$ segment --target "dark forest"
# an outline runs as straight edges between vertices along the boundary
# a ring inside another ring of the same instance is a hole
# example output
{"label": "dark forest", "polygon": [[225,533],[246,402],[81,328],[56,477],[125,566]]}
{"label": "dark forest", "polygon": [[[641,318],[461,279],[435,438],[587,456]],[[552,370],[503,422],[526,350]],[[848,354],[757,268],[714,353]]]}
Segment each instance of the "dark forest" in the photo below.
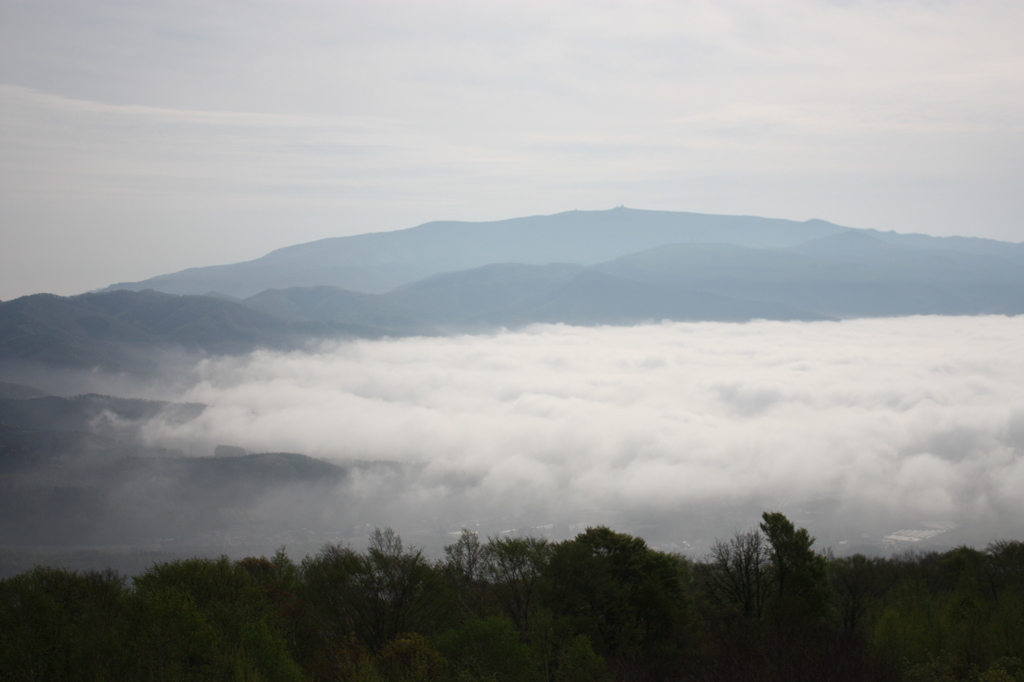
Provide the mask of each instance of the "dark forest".
{"label": "dark forest", "polygon": [[697,561],[649,548],[643,539],[596,526],[563,543],[519,535],[482,538],[467,530],[433,564],[389,529],[374,531],[365,553],[332,543],[297,563],[283,548],[272,557],[189,559],[158,563],[131,579],[112,570],[82,573],[43,566],[0,581],[0,678],[32,680],[336,680],[340,681],[487,680],[941,680],[1024,680],[1024,542],[999,540],[981,551],[969,547],[872,559],[861,555],[839,558],[814,550],[814,539],[779,512],[766,512],[759,527],[714,544],[709,555]]}

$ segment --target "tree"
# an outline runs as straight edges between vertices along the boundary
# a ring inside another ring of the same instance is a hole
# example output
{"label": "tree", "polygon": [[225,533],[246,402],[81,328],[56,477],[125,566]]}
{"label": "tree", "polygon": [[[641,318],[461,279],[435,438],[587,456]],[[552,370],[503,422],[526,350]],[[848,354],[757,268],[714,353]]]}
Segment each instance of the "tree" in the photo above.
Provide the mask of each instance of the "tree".
{"label": "tree", "polygon": [[277,610],[244,568],[222,556],[219,560],[190,559],[157,564],[136,578],[131,626],[136,670],[128,677],[138,679],[213,679],[235,677],[257,680],[302,680],[301,670],[292,659],[279,622]]}
{"label": "tree", "polygon": [[861,631],[870,602],[879,595],[879,564],[861,554],[856,554],[852,556],[828,562],[828,577],[836,597],[840,623],[845,637],[849,640],[857,636]]}
{"label": "tree", "polygon": [[764,512],[760,526],[771,548],[773,589],[766,603],[766,610],[771,626],[770,636],[774,643],[774,663],[778,668],[778,674],[798,677],[821,672],[821,668],[833,663],[821,655],[830,595],[827,577],[827,561],[812,550],[814,540],[804,528],[796,529],[793,523],[779,512]]}
{"label": "tree", "polygon": [[389,527],[383,531],[376,529],[370,539],[370,545],[365,556],[349,548],[326,544],[315,558],[306,558],[301,568],[307,606],[312,617],[314,630],[325,642],[340,642],[352,632],[375,654],[388,642],[403,633],[429,628],[443,614],[439,605],[444,596],[444,585],[437,570],[424,559],[420,550],[413,548],[405,550],[399,537]]}
{"label": "tree", "polygon": [[128,658],[124,641],[131,633],[127,626],[128,592],[125,587],[125,578],[112,571],[80,573],[38,566],[30,571],[0,581],[0,679],[110,679],[128,677],[133,661]]}
{"label": "tree", "polygon": [[264,595],[276,608],[278,617],[288,642],[293,650],[298,648],[298,634],[297,630],[299,575],[298,567],[287,555],[284,547],[280,547],[271,560],[264,557],[246,557],[235,563],[246,571]]}
{"label": "tree", "polygon": [[1024,587],[1024,542],[1000,540],[990,544],[986,549],[986,553],[989,557],[987,576],[988,585],[995,599],[999,599],[1002,592],[1007,589]]}
{"label": "tree", "polygon": [[455,679],[492,680],[496,682],[531,682],[545,679],[542,662],[533,657],[530,645],[521,640],[520,632],[506,615],[494,615],[486,618],[471,618],[436,638],[437,649],[447,659],[453,670]]}
{"label": "tree", "polygon": [[710,556],[699,565],[702,586],[714,602],[721,606],[735,607],[745,617],[757,620],[762,618],[764,607],[771,585],[771,571],[772,567],[769,547],[760,532],[754,530],[744,533],[737,532],[730,542],[717,541],[712,545]]}
{"label": "tree", "polygon": [[480,543],[478,535],[467,529],[463,529],[459,539],[456,543],[444,546],[445,558],[442,564],[442,571],[452,587],[464,610],[478,617],[484,616],[488,586],[487,582],[488,564],[484,545]]}
{"label": "tree", "polygon": [[530,619],[537,605],[538,584],[547,564],[550,547],[546,539],[530,537],[492,537],[483,549],[484,571],[490,583],[494,586],[498,600],[518,630],[523,641],[528,640]]}
{"label": "tree", "polygon": [[804,618],[813,618],[825,615],[828,599],[827,564],[824,557],[818,555],[811,549],[814,541],[806,529],[796,529],[793,523],[780,512],[764,512],[760,526],[771,547],[771,557],[774,570],[774,580],[776,607]]}
{"label": "tree", "polygon": [[659,659],[677,652],[684,638],[689,604],[686,589],[688,566],[681,558],[650,549],[642,539],[601,527],[587,529],[573,540],[560,543],[554,547],[548,573],[551,583],[550,603],[555,614],[566,620],[574,632],[586,635],[598,652],[630,664],[654,665]]}

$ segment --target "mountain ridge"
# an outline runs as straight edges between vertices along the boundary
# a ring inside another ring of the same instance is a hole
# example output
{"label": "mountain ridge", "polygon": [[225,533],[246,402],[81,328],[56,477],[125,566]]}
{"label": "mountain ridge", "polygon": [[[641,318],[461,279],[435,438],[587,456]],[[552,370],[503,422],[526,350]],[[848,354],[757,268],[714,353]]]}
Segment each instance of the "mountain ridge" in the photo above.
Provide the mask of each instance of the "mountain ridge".
{"label": "mountain ridge", "polygon": [[[642,211],[621,208],[602,212],[573,212],[484,223],[430,223],[403,231],[334,238],[281,249],[255,261],[213,268],[214,274],[241,268],[243,283],[215,291],[209,278],[190,280],[204,295],[116,289],[67,297],[40,294],[0,303],[0,363],[29,362],[68,367],[98,367],[136,373],[156,370],[155,351],[176,348],[201,355],[246,353],[259,348],[290,350],[307,347],[311,340],[487,332],[539,323],[598,325],[675,321],[815,320],[928,314],[959,315],[1024,313],[1024,245],[970,238],[911,235],[845,228],[822,221],[798,221]],[[375,294],[327,284],[269,287],[244,297],[233,293],[255,284],[244,271],[278,261],[290,263],[279,279],[345,271],[378,283],[398,272],[406,278],[419,271],[428,273]],[[442,264],[477,262],[490,254],[495,260],[468,267],[442,270]],[[405,240],[398,250],[380,249],[396,239]],[[440,255],[457,247],[461,252],[445,261]],[[597,255],[620,254],[594,263]],[[660,243],[683,235],[683,241]]]}
{"label": "mountain ridge", "polygon": [[795,245],[809,239],[849,229],[816,219],[802,222],[771,218],[641,210],[622,207],[605,211],[575,211],[486,222],[436,221],[401,230],[334,237],[280,248],[252,261],[183,270],[139,281],[117,283],[97,291],[150,289],[177,294],[203,294],[213,291],[243,299],[269,289],[328,285],[366,293],[383,293],[434,274],[472,268],[498,262],[541,264],[564,262],[592,265],[626,254],[669,243],[723,241],[768,248]]}

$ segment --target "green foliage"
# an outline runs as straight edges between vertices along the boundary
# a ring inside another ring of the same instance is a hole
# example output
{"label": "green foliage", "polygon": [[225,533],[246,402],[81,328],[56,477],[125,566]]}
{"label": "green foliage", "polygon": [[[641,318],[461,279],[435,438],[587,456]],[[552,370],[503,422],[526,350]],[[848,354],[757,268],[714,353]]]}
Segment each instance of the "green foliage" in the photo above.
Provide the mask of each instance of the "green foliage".
{"label": "green foliage", "polygon": [[[546,681],[691,679],[696,680],[843,680],[983,682],[1024,682],[1024,556],[1020,543],[1001,541],[982,551],[961,547],[945,552],[870,559],[860,556],[828,560],[812,551],[813,538],[780,514],[765,514],[762,529],[715,545],[707,559],[696,564],[649,548],[642,539],[598,526],[557,545],[530,538],[493,538],[483,545],[469,532],[447,548],[445,560],[434,567],[389,530],[375,532],[365,553],[329,544],[298,566],[280,549],[273,558],[249,557],[239,561],[196,559],[156,564],[129,583],[113,572],[85,574],[40,567],[0,582],[0,680],[320,680],[338,682]],[[758,585],[767,585],[762,617],[758,617]]]}
{"label": "green foliage", "polygon": [[476,680],[492,680],[496,682],[525,682],[543,679],[540,663],[533,657],[530,646],[521,641],[519,630],[506,615],[496,615],[485,618],[473,618],[439,636],[435,641],[436,649],[451,663],[453,676],[457,679]]}
{"label": "green foliage", "polygon": [[829,597],[826,560],[811,549],[814,541],[806,529],[796,529],[793,523],[779,512],[764,512],[760,527],[771,548],[770,552],[774,570],[774,591],[769,601],[779,627],[818,626],[817,621],[825,617],[827,613]]}
{"label": "green foliage", "polygon": [[354,633],[360,643],[375,653],[400,634],[413,631],[429,631],[446,617],[441,606],[446,597],[445,584],[439,571],[424,559],[420,550],[404,550],[401,540],[391,529],[381,530],[377,529],[371,537],[370,547],[365,555],[348,548],[327,544],[316,557],[305,559],[300,570],[304,602],[309,616],[308,624],[313,634],[323,642],[337,642]]}
{"label": "green foliage", "polygon": [[78,574],[59,569],[38,567],[30,571],[0,582],[0,679],[16,680],[100,679],[118,676],[128,663],[121,642],[126,633],[125,613],[127,597],[124,578],[112,572]]}
{"label": "green foliage", "polygon": [[488,563],[484,547],[480,542],[477,534],[467,529],[463,529],[458,541],[444,548],[445,558],[441,564],[441,569],[450,586],[463,613],[479,617],[484,616],[488,609],[489,586],[487,581]]}
{"label": "green foliage", "polygon": [[871,640],[877,657],[902,662],[909,679],[944,679],[959,680],[996,679],[1020,674],[1012,662],[1024,655],[1024,586],[1018,578],[1024,571],[1024,554],[1020,553],[1018,543],[1001,542],[992,545],[984,552],[961,546],[942,554],[911,555],[877,562],[884,571],[883,581],[888,589],[881,590],[871,610]]}
{"label": "green foliage", "polygon": [[376,667],[385,681],[392,682],[432,682],[441,678],[447,667],[447,662],[435,651],[431,648],[423,637],[416,633],[409,633],[392,640],[382,647],[376,658]]}
{"label": "green foliage", "polygon": [[293,660],[281,631],[274,607],[242,565],[230,563],[225,556],[218,560],[194,559],[158,564],[135,580],[132,620],[138,666],[144,676],[157,679],[219,679],[276,680],[301,679],[301,671]]}
{"label": "green foliage", "polygon": [[577,635],[568,644],[559,655],[557,668],[553,676],[554,682],[602,682],[611,678],[604,660],[594,652],[589,640],[585,635]]}
{"label": "green foliage", "polygon": [[631,660],[652,659],[680,651],[685,641],[689,602],[687,594],[688,566],[679,558],[649,549],[641,538],[614,532],[605,527],[589,528],[575,539],[555,545],[549,565],[550,601],[552,610],[570,623],[572,631],[587,636],[601,654]]}
{"label": "green foliage", "polygon": [[990,544],[985,551],[989,558],[988,567],[988,579],[995,598],[1005,589],[1024,587],[1024,542],[1003,540]]}
{"label": "green foliage", "polygon": [[135,579],[135,591],[127,590],[124,579],[112,573],[79,574],[55,569],[40,568],[0,583],[0,679],[79,680],[120,679],[177,680],[298,680],[303,678],[279,632],[272,609],[245,572],[223,558],[217,561],[199,559],[159,564]]}
{"label": "green foliage", "polygon": [[280,547],[272,559],[261,557],[248,557],[236,563],[246,572],[263,595],[276,610],[277,616],[285,637],[292,649],[296,648],[298,639],[297,622],[299,610],[298,593],[300,588],[299,567],[286,555],[284,547]]}
{"label": "green foliage", "polygon": [[525,641],[529,635],[531,618],[537,606],[540,580],[549,558],[550,547],[546,540],[532,537],[508,537],[504,538],[491,538],[483,549],[484,572],[505,612],[519,630],[521,638]]}
{"label": "green foliage", "polygon": [[884,580],[881,562],[869,559],[861,554],[857,554],[851,557],[831,560],[828,567],[829,580],[833,593],[839,625],[846,638],[862,637],[865,623],[872,605],[880,594]]}

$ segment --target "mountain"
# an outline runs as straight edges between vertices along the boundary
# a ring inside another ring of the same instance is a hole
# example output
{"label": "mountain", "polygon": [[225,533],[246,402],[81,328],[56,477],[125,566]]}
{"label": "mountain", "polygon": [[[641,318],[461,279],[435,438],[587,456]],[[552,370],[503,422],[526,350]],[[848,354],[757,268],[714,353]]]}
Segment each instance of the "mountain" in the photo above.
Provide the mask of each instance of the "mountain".
{"label": "mountain", "polygon": [[[281,249],[249,263],[190,270],[141,282],[179,290],[216,291],[206,295],[115,289],[70,297],[41,294],[0,303],[0,364],[26,361],[64,367],[96,367],[136,373],[156,370],[155,349],[178,349],[201,354],[236,354],[259,348],[296,349],[316,338],[401,336],[486,331],[535,323],[624,324],[666,320],[805,320],[924,314],[1024,314],[1024,245],[982,239],[910,235],[844,228],[821,221],[798,222],[758,218],[641,211],[621,209],[599,212],[574,212],[487,223],[431,223],[402,231],[332,239]],[[313,286],[264,286],[271,282],[299,282]],[[347,289],[317,280],[354,282]]]}
{"label": "mountain", "polygon": [[162,349],[224,354],[245,352],[260,347],[284,347],[296,334],[286,321],[250,309],[237,303],[199,296],[178,296],[149,291],[116,291],[107,293],[62,297],[50,294],[36,294],[0,303],[0,366],[25,363],[89,369],[99,367],[109,370],[142,373],[155,371],[159,364],[152,353]]}
{"label": "mountain", "polygon": [[437,274],[398,288],[381,296],[390,305],[413,311],[442,325],[512,326],[537,321],[529,312],[560,288],[587,270],[583,265],[559,263],[540,265],[513,263],[496,263],[457,272]]}
{"label": "mountain", "polygon": [[198,403],[172,403],[161,401],[123,398],[92,394],[86,394],[68,398],[56,396],[49,396],[20,399],[0,398],[0,423],[32,431],[101,431],[104,422],[117,425],[119,431],[123,431],[131,426],[160,416],[168,424],[181,424],[196,418],[203,412],[206,406]]}
{"label": "mountain", "polygon": [[884,232],[867,229],[857,231],[874,237],[881,241],[910,248],[960,252],[1002,258],[1020,264],[1024,264],[1024,243],[1009,243],[991,239],[959,236],[937,237],[921,234],[903,234],[892,231]]}
{"label": "mountain", "polygon": [[1024,265],[1007,258],[942,249],[916,248],[886,241],[870,233],[851,230],[786,249],[755,249],[719,244],[693,244],[671,245],[627,256],[602,264],[597,269],[623,278],[679,291],[699,291],[737,299],[782,304],[822,316],[854,317],[926,314],[1019,314],[1024,312]]}
{"label": "mountain", "polygon": [[822,319],[818,315],[783,304],[738,300],[693,288],[684,289],[647,282],[635,277],[619,277],[602,270],[602,265],[589,268],[566,264],[535,266],[515,264],[497,264],[459,272],[437,275],[380,296],[390,304],[418,311],[438,324],[464,329],[468,327],[515,327],[533,323],[562,323],[582,325],[633,324],[666,319],[684,321],[694,320],[743,321],[759,318],[776,319]]}
{"label": "mountain", "polygon": [[89,368],[95,367],[137,373],[153,372],[158,366],[153,353],[158,350],[183,351],[204,354],[238,354],[265,347],[285,349],[299,347],[310,338],[346,336],[373,337],[404,331],[350,321],[343,317],[338,321],[294,322],[244,306],[237,302],[213,296],[181,296],[151,291],[118,290],[68,297],[39,293],[0,303],[0,364],[24,362],[70,367]]}
{"label": "mountain", "polygon": [[240,352],[270,343],[283,343],[290,331],[283,321],[237,304],[208,297],[176,296],[154,292],[117,291],[104,294],[86,294],[72,297],[38,294],[0,303],[0,359],[82,367],[103,366],[145,371],[153,362],[134,351],[139,348],[170,346],[224,353]]}
{"label": "mountain", "polygon": [[0,424],[0,517],[0,545],[51,546],[116,545],[165,543],[170,540],[195,545],[209,542],[212,535],[223,546],[239,539],[253,539],[287,530],[301,538],[312,528],[324,533],[322,511],[330,503],[333,492],[346,475],[346,470],[331,463],[292,453],[264,453],[235,457],[184,457],[181,453],[112,439],[81,431],[31,431]]}
{"label": "mountain", "polygon": [[71,397],[0,398],[0,546],[121,545],[139,543],[165,543],[175,537],[178,543],[203,544],[211,537],[252,540],[264,533],[289,532],[288,539],[305,538],[311,528],[327,533],[322,515],[347,470],[335,464],[293,453],[263,453],[232,457],[185,457],[181,451],[146,445],[140,429],[155,417],[166,423],[183,423],[199,417],[205,405],[152,401],[89,394]]}
{"label": "mountain", "polygon": [[45,391],[34,387],[21,384],[0,381],[0,399],[11,399],[9,398],[22,399],[44,397],[50,394]]}
{"label": "mountain", "polygon": [[1024,261],[1018,261],[1019,245],[981,240],[926,238],[905,240],[886,233],[849,229],[784,248],[760,248],[720,243],[686,243],[663,245],[594,265],[499,263],[434,275],[376,296],[327,287],[270,290],[240,302],[269,314],[304,320],[346,319],[363,323],[387,323],[411,333],[428,328],[436,332],[512,327],[538,322],[560,322],[576,324],[627,324],[664,319],[738,321],[756,319],[803,320],[922,314],[1016,314],[1024,312]]}
{"label": "mountain", "polygon": [[397,331],[428,331],[430,327],[418,312],[401,304],[392,304],[378,296],[327,286],[317,286],[267,290],[239,302],[246,307],[293,323],[333,321],[343,320],[352,325],[361,325],[366,328]]}
{"label": "mountain", "polygon": [[325,239],[279,249],[250,262],[190,269],[137,282],[114,284],[106,290],[122,289],[139,290],[149,289],[176,294],[204,294],[213,291],[243,299],[266,290],[299,287],[330,286],[366,293],[383,293],[437,273],[464,270],[494,263],[546,264],[561,263],[592,265],[634,252],[672,243],[718,242],[760,248],[782,248],[846,230],[818,219],[804,222],[743,216],[725,216],[619,208],[605,211],[572,211],[549,216],[536,216],[489,222],[433,222],[403,230]]}

